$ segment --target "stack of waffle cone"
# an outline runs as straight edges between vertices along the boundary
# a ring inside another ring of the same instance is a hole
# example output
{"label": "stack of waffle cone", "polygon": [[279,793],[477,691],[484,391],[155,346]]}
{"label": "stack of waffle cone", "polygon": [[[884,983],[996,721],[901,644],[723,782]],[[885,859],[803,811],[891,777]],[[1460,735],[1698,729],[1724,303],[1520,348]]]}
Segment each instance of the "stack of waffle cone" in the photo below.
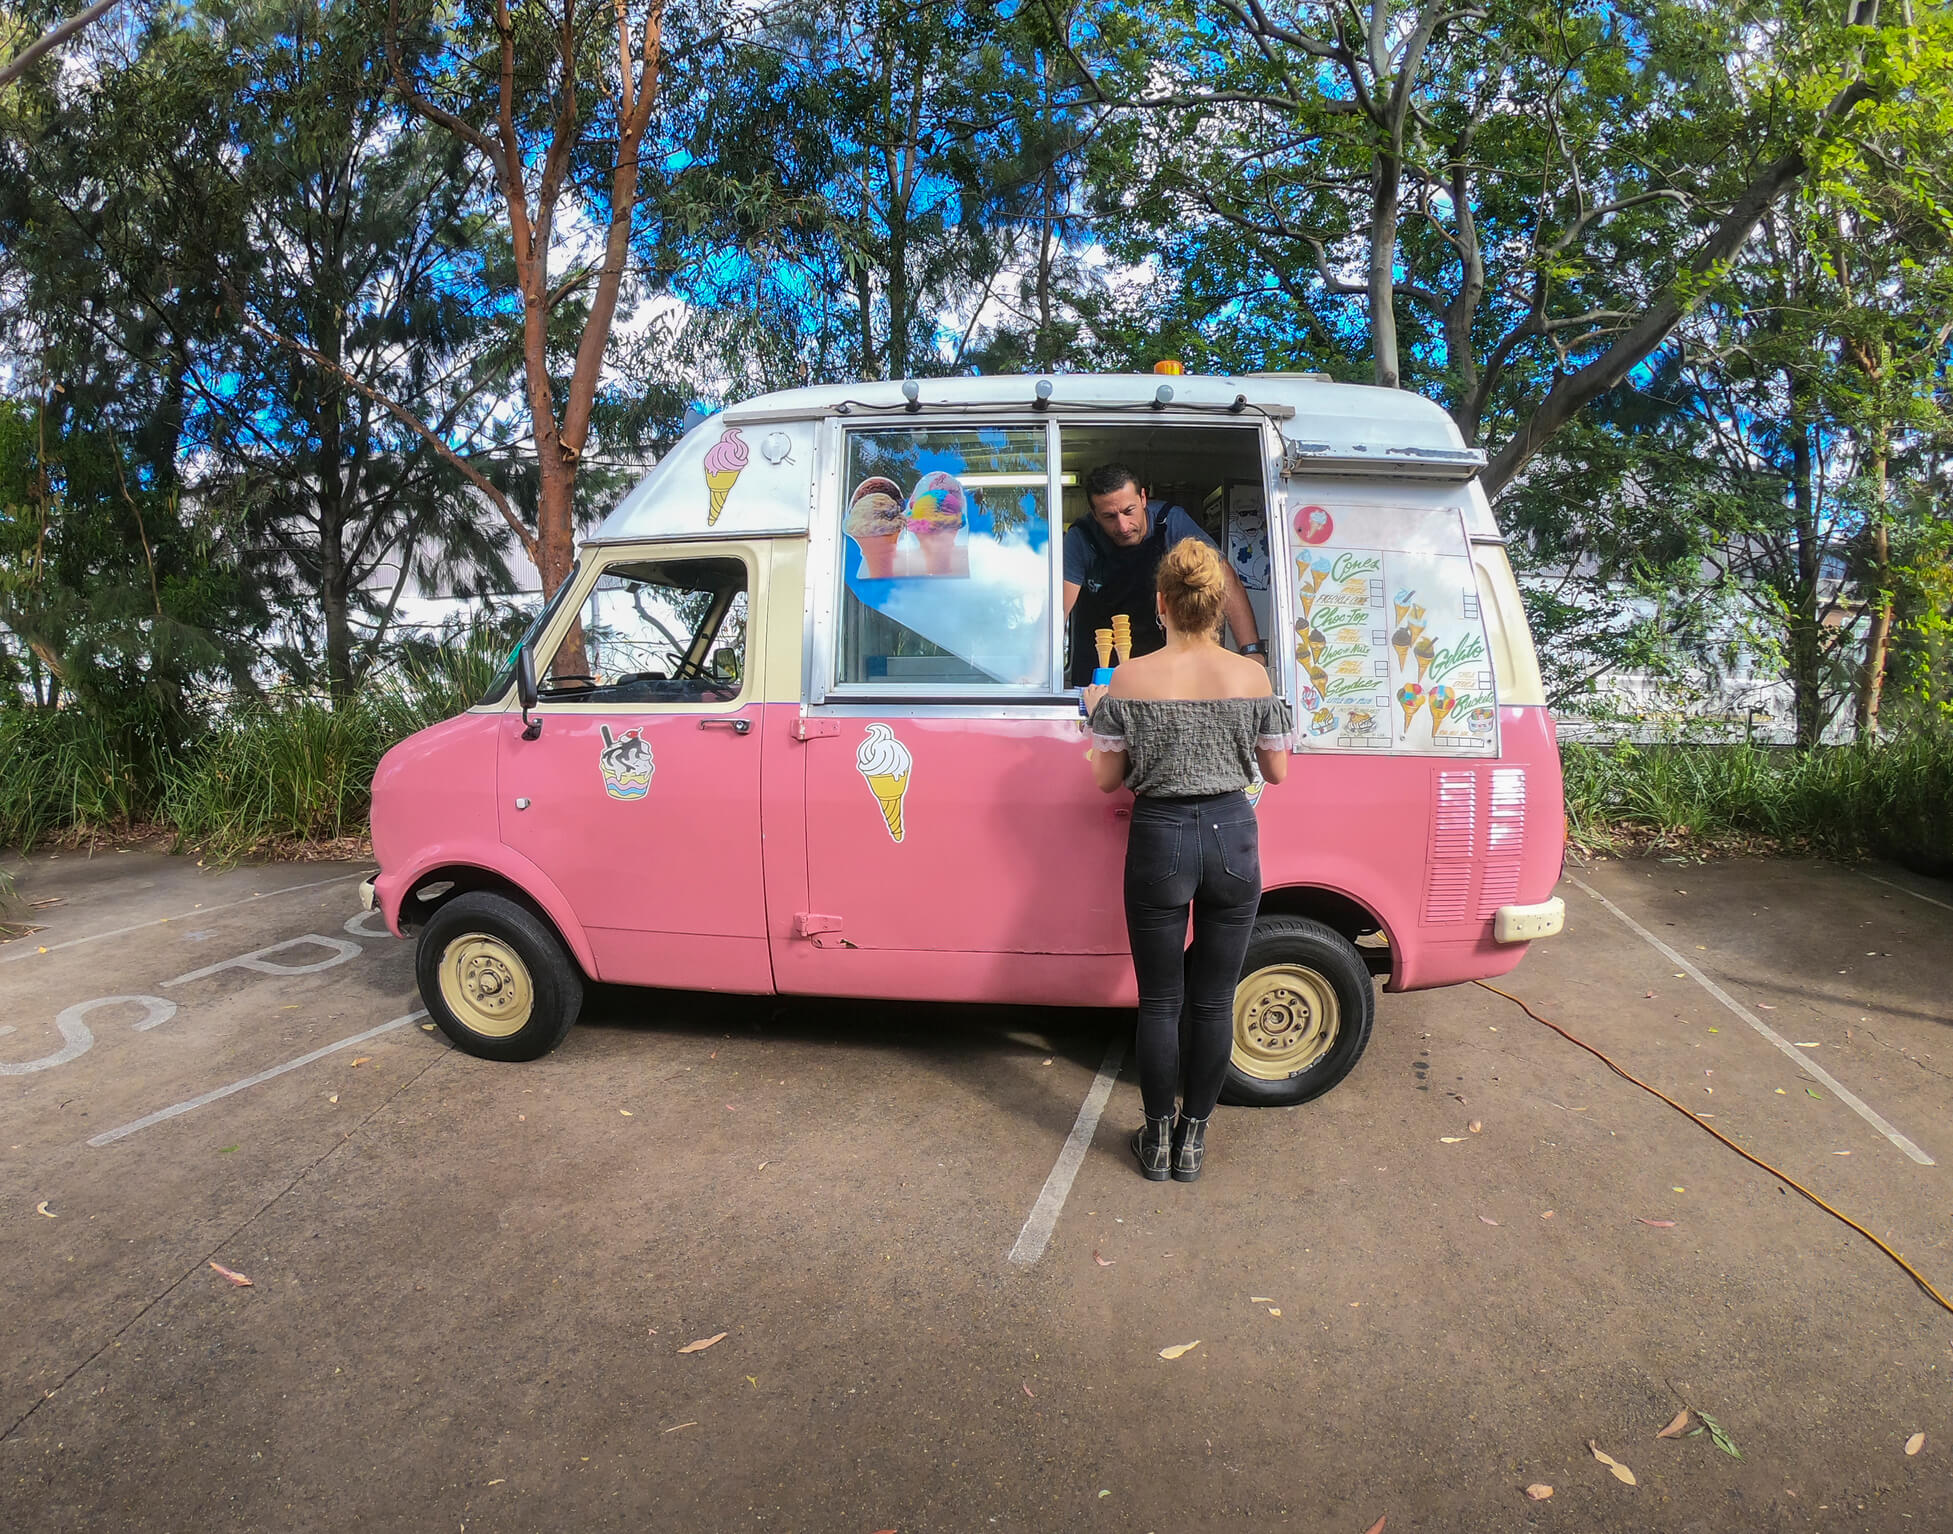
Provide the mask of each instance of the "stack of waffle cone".
{"label": "stack of waffle cone", "polygon": [[1123,614],[1113,614],[1111,621],[1112,627],[1111,631],[1113,643],[1122,664],[1131,658],[1132,646],[1131,623],[1129,615]]}
{"label": "stack of waffle cone", "polygon": [[1102,669],[1110,667],[1114,641],[1114,631],[1109,628],[1099,628],[1094,631],[1098,667]]}

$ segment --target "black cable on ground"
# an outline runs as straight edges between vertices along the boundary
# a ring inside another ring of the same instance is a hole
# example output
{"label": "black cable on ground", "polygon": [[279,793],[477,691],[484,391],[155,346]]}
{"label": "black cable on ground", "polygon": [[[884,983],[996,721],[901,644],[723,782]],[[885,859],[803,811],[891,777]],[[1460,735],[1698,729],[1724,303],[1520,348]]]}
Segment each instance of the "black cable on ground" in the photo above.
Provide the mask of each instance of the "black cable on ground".
{"label": "black cable on ground", "polygon": [[1934,1285],[1891,1246],[1786,1173],[1743,1148],[1684,1105],[1625,1069],[1606,1054],[1535,1012],[1525,1001],[1482,980],[1473,983],[1515,1004],[1531,1018],[1592,1055],[1624,1079],[1663,1101],[1743,1158],[1773,1176],[1870,1241],[1902,1268],[1934,1302],[1953,1314],[1953,1305]]}

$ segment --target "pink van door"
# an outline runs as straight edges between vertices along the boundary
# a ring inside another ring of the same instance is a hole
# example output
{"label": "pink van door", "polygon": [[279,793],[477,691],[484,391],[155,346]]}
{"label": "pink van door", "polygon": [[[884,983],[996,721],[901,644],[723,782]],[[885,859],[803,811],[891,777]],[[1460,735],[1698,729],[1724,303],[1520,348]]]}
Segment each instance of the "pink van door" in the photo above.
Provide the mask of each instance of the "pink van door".
{"label": "pink van door", "polygon": [[1088,744],[1075,701],[1053,702],[1061,683],[1054,608],[1059,596],[1051,488],[1055,427],[1028,423],[847,428],[818,557],[809,567],[815,606],[814,705],[795,725],[804,780],[806,900],[774,958],[780,990],[940,1000],[1113,1004],[1131,989],[1121,887],[1127,796],[1096,793],[1083,759]]}
{"label": "pink van door", "polygon": [[[501,838],[555,884],[586,930],[601,981],[666,987],[765,992],[773,987],[766,943],[758,816],[761,708],[746,680],[749,569],[742,557],[716,551],[697,557],[670,555],[609,563],[582,605],[579,621],[541,666],[540,737],[525,741],[520,716],[507,715],[499,749],[498,782]],[[573,658],[579,632],[584,659]]]}

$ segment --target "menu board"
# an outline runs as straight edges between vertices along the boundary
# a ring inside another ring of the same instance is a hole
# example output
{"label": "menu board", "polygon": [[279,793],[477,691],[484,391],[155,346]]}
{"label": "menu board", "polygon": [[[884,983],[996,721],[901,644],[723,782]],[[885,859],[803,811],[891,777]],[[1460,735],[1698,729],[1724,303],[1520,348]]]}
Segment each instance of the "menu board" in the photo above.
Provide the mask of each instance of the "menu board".
{"label": "menu board", "polygon": [[1298,745],[1304,749],[1496,756],[1497,712],[1493,671],[1462,514],[1456,509],[1319,504],[1302,505],[1296,514],[1293,564],[1298,695]]}

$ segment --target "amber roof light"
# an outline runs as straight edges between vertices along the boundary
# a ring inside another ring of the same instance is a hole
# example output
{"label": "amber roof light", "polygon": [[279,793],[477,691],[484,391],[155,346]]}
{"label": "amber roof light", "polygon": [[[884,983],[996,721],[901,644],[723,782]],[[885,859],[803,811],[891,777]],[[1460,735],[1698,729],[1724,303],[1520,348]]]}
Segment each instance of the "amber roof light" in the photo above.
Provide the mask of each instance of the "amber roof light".
{"label": "amber roof light", "polygon": [[1166,375],[1183,375],[1185,370],[1183,364],[1176,360],[1162,360],[1154,362],[1152,370],[1155,374]]}

